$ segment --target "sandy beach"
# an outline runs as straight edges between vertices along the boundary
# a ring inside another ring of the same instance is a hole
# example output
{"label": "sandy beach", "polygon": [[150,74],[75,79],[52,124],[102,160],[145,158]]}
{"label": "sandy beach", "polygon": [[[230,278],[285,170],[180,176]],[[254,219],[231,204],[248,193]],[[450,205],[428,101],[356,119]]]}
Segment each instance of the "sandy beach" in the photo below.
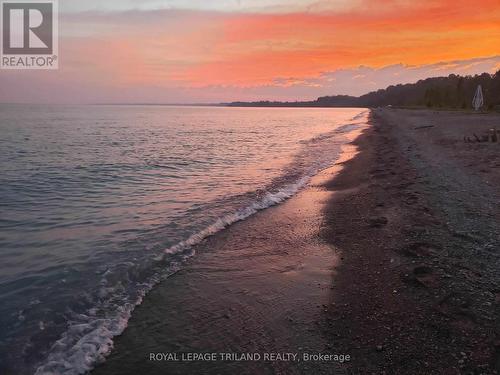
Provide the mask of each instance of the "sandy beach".
{"label": "sandy beach", "polygon": [[[115,340],[115,348],[107,361],[96,369],[92,374],[182,374],[186,373],[223,374],[381,373],[388,374],[496,374],[499,368],[499,253],[500,217],[499,212],[500,162],[499,143],[466,143],[462,137],[481,133],[500,123],[499,115],[417,110],[378,109],[372,111],[369,127],[345,150],[343,160],[316,176],[307,187],[285,203],[266,210],[211,237],[197,247],[198,255],[188,266],[156,287],[135,311],[124,334]],[[213,360],[188,358],[190,353],[268,353],[268,357],[257,360]],[[292,355],[302,356],[315,353],[336,355],[349,360],[296,360]],[[178,357],[162,360],[151,359],[151,353],[177,353]]]}
{"label": "sandy beach", "polygon": [[328,206],[328,229],[325,235],[343,255],[336,277],[329,312],[329,330],[332,341],[353,354],[352,368],[364,373],[414,374],[493,374],[499,371],[499,249],[500,221],[499,208],[500,156],[499,143],[464,143],[463,137],[482,133],[500,124],[500,115],[436,111],[383,109],[372,111],[372,128],[356,141],[361,151],[328,186],[338,192]]}

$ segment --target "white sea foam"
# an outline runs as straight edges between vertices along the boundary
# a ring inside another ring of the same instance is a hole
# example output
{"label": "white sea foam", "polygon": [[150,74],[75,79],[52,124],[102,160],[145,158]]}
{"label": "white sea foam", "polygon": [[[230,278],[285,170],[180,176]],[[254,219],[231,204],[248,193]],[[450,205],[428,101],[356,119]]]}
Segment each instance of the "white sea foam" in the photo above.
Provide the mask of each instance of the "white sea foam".
{"label": "white sea foam", "polygon": [[268,192],[260,199],[248,206],[234,213],[230,214],[218,219],[216,222],[195,234],[191,236],[186,240],[179,243],[165,250],[165,254],[176,254],[183,251],[188,248],[199,243],[204,239],[216,233],[234,223],[245,219],[261,210],[277,204],[285,200],[293,195],[306,184],[310,177],[308,176],[300,179],[296,182],[276,192]]}
{"label": "white sea foam", "polygon": [[365,110],[356,115],[350,120],[352,121],[357,121],[355,120],[365,119],[369,112],[369,110]]}
{"label": "white sea foam", "polygon": [[[52,347],[46,361],[37,368],[35,375],[79,375],[90,371],[96,363],[102,362],[111,351],[113,347],[113,338],[123,332],[135,307],[141,303],[145,294],[159,282],[160,278],[154,278],[147,283],[144,283],[135,302],[127,302],[117,308],[115,316],[106,318],[96,318],[90,309],[88,315],[79,314],[78,320],[69,324],[69,328]],[[305,176],[275,192],[267,192],[260,198],[248,206],[235,212],[218,219],[211,225],[191,236],[185,240],[163,251],[165,255],[176,255],[181,254],[183,259],[187,259],[195,254],[193,247],[208,237],[226,228],[234,223],[245,219],[261,210],[280,203],[297,193],[309,180],[311,176]],[[169,268],[168,275],[174,273],[180,266],[174,262]]]}
{"label": "white sea foam", "polygon": [[[118,308],[116,315],[111,318],[96,318],[90,315],[87,316],[80,313],[78,321],[71,322],[68,329],[52,347],[49,355],[45,362],[37,368],[35,375],[75,375],[85,373],[93,368],[95,364],[103,360],[110,352],[113,346],[113,337],[121,334],[126,327],[129,319],[134,308],[141,303],[147,289],[144,289],[134,303],[126,303]],[[152,284],[147,287],[149,289],[154,285]]]}

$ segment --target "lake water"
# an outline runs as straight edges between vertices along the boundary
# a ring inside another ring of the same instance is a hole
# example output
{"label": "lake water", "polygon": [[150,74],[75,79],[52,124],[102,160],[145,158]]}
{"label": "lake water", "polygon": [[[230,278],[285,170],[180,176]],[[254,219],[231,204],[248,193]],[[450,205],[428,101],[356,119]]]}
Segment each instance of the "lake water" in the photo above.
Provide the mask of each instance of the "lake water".
{"label": "lake water", "polygon": [[188,258],[196,256],[191,246],[231,224],[288,198],[308,182],[308,178],[337,159],[347,134],[366,122],[368,112],[362,109],[238,108],[146,106],[46,106],[0,104],[0,374],[82,374],[109,353],[114,337],[123,331],[134,308],[157,283],[179,269]]}

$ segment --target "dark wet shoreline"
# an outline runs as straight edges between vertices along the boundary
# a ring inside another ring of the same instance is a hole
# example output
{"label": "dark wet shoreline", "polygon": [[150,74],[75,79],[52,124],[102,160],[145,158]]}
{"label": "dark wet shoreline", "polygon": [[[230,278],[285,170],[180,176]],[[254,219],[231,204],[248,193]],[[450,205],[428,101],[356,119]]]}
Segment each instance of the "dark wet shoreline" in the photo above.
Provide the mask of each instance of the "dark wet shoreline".
{"label": "dark wet shoreline", "polygon": [[[197,255],[185,267],[152,290],[141,305],[137,307],[123,335],[115,339],[115,347],[108,359],[94,370],[91,374],[235,374],[275,374],[330,373],[332,366],[342,367],[349,354],[331,345],[323,330],[324,313],[330,297],[333,270],[338,261],[335,251],[321,237],[325,205],[332,193],[325,190],[324,185],[339,168],[334,167],[325,170],[316,176],[306,188],[286,202],[263,211],[216,234],[196,247]],[[238,360],[238,356],[258,353],[259,360]],[[152,353],[167,356],[166,360],[149,360]],[[208,359],[187,360],[195,354],[207,354]],[[235,356],[237,360],[221,360],[223,352]],[[215,361],[209,356],[217,353]]]}

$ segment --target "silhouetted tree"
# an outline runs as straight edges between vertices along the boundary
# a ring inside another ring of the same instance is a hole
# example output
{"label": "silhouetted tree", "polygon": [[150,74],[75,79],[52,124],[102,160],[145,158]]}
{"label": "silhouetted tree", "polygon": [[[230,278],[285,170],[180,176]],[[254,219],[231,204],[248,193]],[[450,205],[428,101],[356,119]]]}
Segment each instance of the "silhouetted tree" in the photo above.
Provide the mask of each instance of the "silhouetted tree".
{"label": "silhouetted tree", "polygon": [[264,101],[260,102],[236,102],[227,104],[233,106],[302,107],[350,107],[355,106],[370,107],[391,105],[398,106],[426,106],[432,108],[460,108],[464,109],[471,108],[474,94],[478,85],[482,85],[485,108],[492,109],[500,105],[500,70],[493,75],[486,73],[473,76],[460,76],[452,74],[447,77],[440,77],[424,79],[412,84],[402,84],[394,85],[357,97],[342,95],[320,97],[315,101],[279,102]]}

